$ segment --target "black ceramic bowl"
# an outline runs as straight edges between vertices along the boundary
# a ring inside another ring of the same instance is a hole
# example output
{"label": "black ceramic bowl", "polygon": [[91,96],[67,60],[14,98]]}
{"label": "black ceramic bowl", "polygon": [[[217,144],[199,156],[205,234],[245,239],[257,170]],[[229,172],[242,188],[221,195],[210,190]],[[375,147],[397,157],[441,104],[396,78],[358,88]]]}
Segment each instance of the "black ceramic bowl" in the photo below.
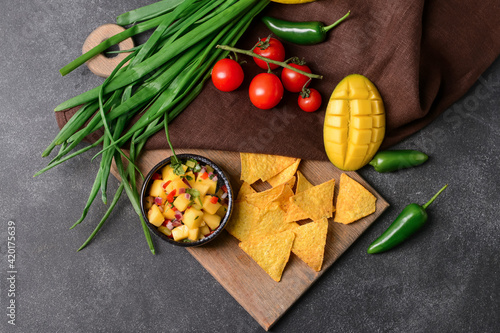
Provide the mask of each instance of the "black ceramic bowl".
{"label": "black ceramic bowl", "polygon": [[228,206],[226,214],[222,219],[218,228],[213,233],[206,237],[195,242],[181,242],[175,241],[156,229],[158,228],[150,223],[147,216],[147,212],[144,207],[145,198],[151,184],[153,175],[166,165],[170,164],[171,158],[170,156],[153,167],[146,177],[141,190],[141,209],[142,215],[148,226],[153,233],[165,241],[176,246],[189,247],[194,247],[203,245],[213,240],[220,234],[226,226],[232,213],[233,205],[233,191],[228,177],[220,167],[210,160],[200,155],[188,154],[178,154],[177,158],[182,161],[193,159],[197,161],[202,165],[208,165],[214,169],[214,172],[217,176],[217,187],[216,192],[224,185],[226,185],[228,192],[227,191]]}

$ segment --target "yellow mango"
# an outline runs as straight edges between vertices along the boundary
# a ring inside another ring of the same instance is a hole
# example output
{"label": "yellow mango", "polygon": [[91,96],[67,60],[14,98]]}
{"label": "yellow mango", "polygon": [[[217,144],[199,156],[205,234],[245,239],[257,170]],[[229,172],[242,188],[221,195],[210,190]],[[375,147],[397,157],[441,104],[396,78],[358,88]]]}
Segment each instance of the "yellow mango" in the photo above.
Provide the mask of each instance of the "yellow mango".
{"label": "yellow mango", "polygon": [[216,214],[221,205],[220,203],[216,202],[217,203],[212,203],[212,196],[206,196],[204,200],[203,201],[203,207],[204,211],[210,214]]}
{"label": "yellow mango", "polygon": [[200,227],[203,220],[203,218],[202,220],[204,214],[203,212],[192,207],[189,207],[184,214],[183,221],[184,225],[185,225],[190,229],[196,229]]}
{"label": "yellow mango", "polygon": [[211,232],[208,226],[206,225],[200,227],[200,234],[204,236],[208,235]]}
{"label": "yellow mango", "polygon": [[331,162],[341,170],[357,170],[370,162],[382,143],[385,133],[385,111],[382,99],[375,85],[362,75],[354,74],[346,77],[339,83],[333,92],[326,110],[324,125],[324,143],[326,152]]}
{"label": "yellow mango", "polygon": [[157,205],[153,205],[148,212],[148,219],[150,223],[158,227],[159,226],[163,223],[165,219]]}
{"label": "yellow mango", "polygon": [[166,227],[162,226],[159,226],[158,228],[158,232],[159,231],[168,236],[171,236],[172,233],[171,230]]}
{"label": "yellow mango", "polygon": [[189,229],[186,225],[182,225],[177,227],[176,227],[172,230],[172,234],[173,238],[175,241],[179,241],[184,239],[188,237]]}
{"label": "yellow mango", "polygon": [[210,227],[210,229],[214,230],[218,228],[220,224],[221,218],[219,215],[213,214],[204,213],[203,217],[203,221]]}
{"label": "yellow mango", "polygon": [[149,195],[155,197],[161,197],[162,199],[166,199],[167,196],[162,186],[164,182],[161,180],[154,180],[150,188]]}
{"label": "yellow mango", "polygon": [[189,205],[190,204],[190,200],[186,198],[184,194],[180,194],[174,201],[173,204],[179,211],[184,212]]}
{"label": "yellow mango", "polygon": [[199,237],[200,232],[199,228],[194,228],[196,229],[189,229],[188,232],[188,239],[192,241],[197,241]]}

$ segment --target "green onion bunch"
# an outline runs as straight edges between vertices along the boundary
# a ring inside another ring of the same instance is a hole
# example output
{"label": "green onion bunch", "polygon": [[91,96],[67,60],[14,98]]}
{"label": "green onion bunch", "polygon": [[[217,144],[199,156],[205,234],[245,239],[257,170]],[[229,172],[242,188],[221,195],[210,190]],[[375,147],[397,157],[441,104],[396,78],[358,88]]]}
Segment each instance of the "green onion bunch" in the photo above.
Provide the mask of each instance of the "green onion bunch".
{"label": "green onion bunch", "polygon": [[[124,31],[106,40],[61,69],[61,74],[66,75],[109,47],[137,34],[154,28],[153,33],[145,43],[130,50],[130,54],[120,63],[102,85],[70,99],[57,106],[54,111],[60,111],[77,106],[83,105],[60,131],[42,154],[43,158],[49,156],[56,146],[60,146],[58,153],[36,176],[76,156],[102,144],[102,149],[97,155],[101,156],[100,167],[81,217],[71,228],[76,226],[84,220],[99,191],[103,202],[107,205],[107,185],[113,158],[121,178],[121,182],[107,211],[91,235],[79,249],[84,248],[93,238],[111,213],[124,190],[138,215],[151,252],[155,253],[149,230],[141,214],[140,199],[136,184],[137,168],[134,163],[149,137],[163,129],[193,101],[202,90],[204,83],[210,76],[210,71],[215,62],[227,56],[229,52],[215,47],[219,44],[234,46],[250,24],[253,18],[267,6],[270,0],[163,0],[131,11],[117,17],[117,24],[130,27]],[[88,135],[104,128],[104,134],[93,144],[76,151],[77,145]],[[129,154],[125,155],[121,149],[127,141],[130,145]],[[138,114],[142,116],[132,125],[131,119]],[[128,165],[124,165],[122,158],[127,159]]]}

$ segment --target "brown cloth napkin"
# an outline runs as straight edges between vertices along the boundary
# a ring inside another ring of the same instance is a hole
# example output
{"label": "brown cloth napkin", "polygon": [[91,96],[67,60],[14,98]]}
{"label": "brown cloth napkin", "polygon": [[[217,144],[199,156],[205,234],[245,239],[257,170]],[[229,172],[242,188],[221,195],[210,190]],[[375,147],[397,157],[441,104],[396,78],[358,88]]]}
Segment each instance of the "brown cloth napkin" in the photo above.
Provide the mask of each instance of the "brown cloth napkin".
{"label": "brown cloth napkin", "polygon": [[[276,154],[307,159],[326,160],[322,135],[324,114],[331,92],[342,78],[353,73],[365,75],[377,86],[385,102],[387,129],[383,147],[389,147],[424,127],[464,94],[500,54],[500,1],[496,0],[412,0],[325,0],[301,5],[270,4],[263,14],[287,20],[302,21],[321,21],[326,24],[331,24],[351,9],[351,16],[343,23],[330,32],[326,42],[312,46],[301,46],[284,42],[288,57],[297,56],[306,60],[314,73],[323,74],[324,80],[314,80],[310,86],[319,90],[323,97],[323,106],[315,113],[302,112],[297,105],[298,95],[286,92],[280,104],[272,110],[259,110],[250,103],[247,90],[252,77],[261,71],[249,57],[244,65],[245,81],[236,92],[226,93],[216,90],[211,82],[207,82],[205,89],[191,105],[173,121],[170,127],[173,146],[180,148],[196,148]],[[238,47],[250,49],[260,37],[266,37],[270,32],[258,19],[240,41]],[[168,148],[164,132],[159,132],[148,141],[146,149]],[[76,110],[56,113],[59,126],[63,125]]]}

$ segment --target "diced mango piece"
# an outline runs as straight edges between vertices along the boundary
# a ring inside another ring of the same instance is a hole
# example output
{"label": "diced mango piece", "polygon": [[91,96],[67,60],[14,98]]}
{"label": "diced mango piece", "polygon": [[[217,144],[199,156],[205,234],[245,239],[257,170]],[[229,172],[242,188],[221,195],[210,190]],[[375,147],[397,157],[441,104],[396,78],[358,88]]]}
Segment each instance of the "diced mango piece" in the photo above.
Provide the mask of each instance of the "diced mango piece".
{"label": "diced mango piece", "polygon": [[165,218],[166,219],[171,220],[175,219],[175,210],[169,207],[170,204],[166,203],[164,207],[164,212],[162,213]]}
{"label": "diced mango piece", "polygon": [[217,182],[207,177],[208,178],[203,178],[200,173],[196,179],[196,183],[197,185],[200,184],[207,185],[208,187],[206,193],[211,194],[215,194],[216,192]]}
{"label": "diced mango piece", "polygon": [[171,230],[164,226],[160,226],[158,227],[158,231],[159,231],[168,236],[171,236],[172,233]]}
{"label": "diced mango piece", "polygon": [[201,223],[203,220],[203,212],[192,207],[189,207],[184,214],[182,222],[190,229],[195,229],[200,227]]}
{"label": "diced mango piece", "polygon": [[171,181],[166,187],[166,192],[169,193],[175,189],[177,192],[178,195],[179,193],[179,189],[184,188],[186,189],[190,187],[186,184],[179,178],[179,179]]}
{"label": "diced mango piece", "polygon": [[153,205],[148,212],[148,219],[150,223],[158,227],[159,226],[163,223],[165,219],[164,218],[158,206],[157,205]]}
{"label": "diced mango piece", "polygon": [[200,192],[200,196],[204,196],[206,195],[208,191],[210,186],[207,184],[200,182],[197,181],[194,185],[193,188],[198,190]]}
{"label": "diced mango piece", "polygon": [[201,226],[200,229],[200,234],[204,235],[204,236],[208,235],[211,231],[207,225],[203,226]]}
{"label": "diced mango piece", "polygon": [[328,105],[324,123],[324,140],[325,150],[330,160],[334,165],[343,170],[357,170],[369,162],[377,151],[384,138],[385,130],[385,112],[382,99],[375,85],[362,75],[353,74],[346,77],[339,83],[332,94]]}
{"label": "diced mango piece", "polygon": [[163,199],[167,197],[167,196],[162,186],[164,182],[161,180],[154,180],[150,188],[149,195],[155,197],[160,197]]}
{"label": "diced mango piece", "polygon": [[221,218],[219,215],[213,214],[204,213],[203,217],[203,221],[210,227],[210,229],[214,230],[218,228],[220,224]]}
{"label": "diced mango piece", "polygon": [[227,205],[221,205],[217,211],[216,214],[220,216],[220,217],[224,217],[225,216],[227,212],[227,207],[228,209]]}
{"label": "diced mango piece", "polygon": [[213,203],[212,202],[212,196],[207,195],[204,200],[203,203],[203,208],[205,211],[206,212],[210,214],[216,214],[217,210],[219,209],[221,205],[219,202]]}
{"label": "diced mango piece", "polygon": [[172,230],[172,234],[173,238],[175,241],[179,241],[187,238],[188,236],[189,229],[188,228],[186,225],[183,225],[176,227]]}
{"label": "diced mango piece", "polygon": [[194,228],[196,229],[189,229],[188,232],[188,239],[193,241],[197,241],[199,237],[200,232],[199,228]]}
{"label": "diced mango piece", "polygon": [[179,211],[184,212],[191,202],[189,198],[188,200],[184,194],[180,194],[174,201],[173,204]]}

